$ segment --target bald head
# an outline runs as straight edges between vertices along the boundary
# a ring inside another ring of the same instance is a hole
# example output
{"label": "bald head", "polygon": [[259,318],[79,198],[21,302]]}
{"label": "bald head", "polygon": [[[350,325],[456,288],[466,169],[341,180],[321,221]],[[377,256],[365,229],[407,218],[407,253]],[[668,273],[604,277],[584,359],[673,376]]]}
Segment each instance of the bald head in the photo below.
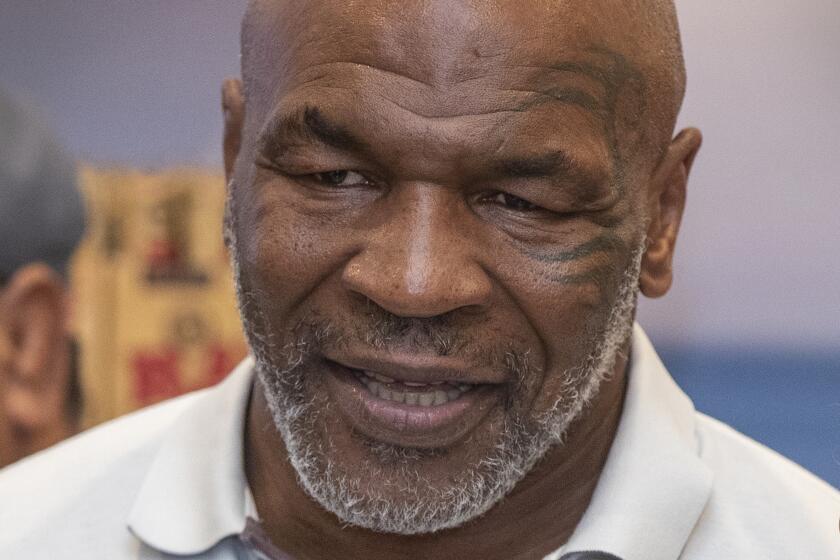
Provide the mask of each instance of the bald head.
{"label": "bald head", "polygon": [[622,121],[615,124],[645,129],[640,137],[633,136],[629,142],[642,141],[659,155],[669,143],[685,91],[685,71],[675,7],[672,0],[634,0],[490,2],[428,0],[410,3],[369,0],[350,4],[299,0],[251,0],[242,27],[242,73],[248,105],[252,112],[260,113],[271,96],[287,86],[301,68],[295,61],[297,52],[322,51],[322,62],[341,60],[380,67],[447,92],[464,82],[494,75],[511,77],[522,86],[523,80],[518,79],[525,65],[534,68],[594,62],[594,71],[607,80],[616,105],[611,116]]}

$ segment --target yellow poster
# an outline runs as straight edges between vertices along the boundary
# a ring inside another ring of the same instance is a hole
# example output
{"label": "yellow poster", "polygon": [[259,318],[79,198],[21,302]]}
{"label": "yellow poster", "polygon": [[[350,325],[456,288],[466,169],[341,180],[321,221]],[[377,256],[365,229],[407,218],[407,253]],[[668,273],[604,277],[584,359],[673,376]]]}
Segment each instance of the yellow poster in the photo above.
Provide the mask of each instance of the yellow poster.
{"label": "yellow poster", "polygon": [[81,175],[90,215],[88,235],[76,258],[73,275],[75,317],[81,353],[80,373],[85,401],[85,425],[91,425],[158,401],[219,382],[247,352],[234,300],[232,277],[222,238],[224,183],[220,175],[197,170],[177,170],[154,174],[123,170],[98,170],[88,168]]}

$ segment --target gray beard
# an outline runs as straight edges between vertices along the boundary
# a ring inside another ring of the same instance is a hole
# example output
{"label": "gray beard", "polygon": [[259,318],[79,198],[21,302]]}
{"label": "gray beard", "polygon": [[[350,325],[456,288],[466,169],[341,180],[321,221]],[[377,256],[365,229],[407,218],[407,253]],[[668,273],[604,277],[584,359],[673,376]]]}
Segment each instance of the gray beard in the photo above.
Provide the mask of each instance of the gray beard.
{"label": "gray beard", "polygon": [[276,427],[282,438],[300,484],[310,497],[345,523],[380,532],[406,535],[430,533],[459,526],[484,514],[512,490],[550,449],[563,443],[569,426],[580,416],[597,394],[601,383],[611,375],[620,352],[631,336],[638,289],[638,282],[644,246],[639,244],[625,270],[603,328],[590,344],[588,356],[582,363],[565,371],[564,389],[551,408],[531,420],[513,412],[507,415],[498,440],[479,461],[463,466],[460,473],[443,485],[427,480],[415,466],[429,456],[429,451],[398,447],[383,443],[367,443],[371,458],[361,470],[348,469],[317,430],[323,416],[306,393],[303,373],[309,348],[327,334],[323,332],[310,332],[278,348],[259,326],[268,324],[263,316],[261,321],[251,321],[252,314],[262,313],[252,295],[243,290],[233,231],[228,230],[238,299],[245,332],[254,355],[258,377]]}

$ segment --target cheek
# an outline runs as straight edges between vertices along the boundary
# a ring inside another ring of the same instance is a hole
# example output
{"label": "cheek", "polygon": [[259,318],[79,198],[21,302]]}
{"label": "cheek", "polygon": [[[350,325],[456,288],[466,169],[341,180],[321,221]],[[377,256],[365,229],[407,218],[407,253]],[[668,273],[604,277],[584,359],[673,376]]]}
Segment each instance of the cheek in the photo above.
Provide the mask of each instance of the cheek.
{"label": "cheek", "polygon": [[[567,370],[584,364],[592,350],[592,342],[601,331],[609,315],[611,298],[615,284],[614,273],[598,271],[584,264],[563,265],[563,271],[557,266],[549,266],[531,261],[525,263],[520,257],[513,266],[506,267],[510,274],[498,276],[498,281],[505,285],[507,293],[515,300],[510,304],[530,331],[532,364],[534,368],[525,384],[521,398],[525,399],[524,405],[532,411],[542,411],[554,405],[556,399],[569,390]],[[592,270],[591,279],[579,279],[572,283],[557,282],[562,273],[566,278],[579,275]]]}
{"label": "cheek", "polygon": [[578,347],[591,337],[592,330],[600,324],[608,311],[612,285],[612,274],[584,265],[549,266],[531,261],[525,262],[520,259],[508,269],[512,272],[499,279],[527,322],[543,346],[546,367],[550,368],[557,364],[567,363],[576,356]]}
{"label": "cheek", "polygon": [[294,201],[263,188],[263,193],[246,197],[237,221],[237,240],[243,276],[247,277],[249,286],[265,306],[269,307],[274,315],[288,316],[299,303],[329,278],[337,273],[352,253],[352,242],[341,227],[337,227],[334,220],[304,212],[295,207]]}

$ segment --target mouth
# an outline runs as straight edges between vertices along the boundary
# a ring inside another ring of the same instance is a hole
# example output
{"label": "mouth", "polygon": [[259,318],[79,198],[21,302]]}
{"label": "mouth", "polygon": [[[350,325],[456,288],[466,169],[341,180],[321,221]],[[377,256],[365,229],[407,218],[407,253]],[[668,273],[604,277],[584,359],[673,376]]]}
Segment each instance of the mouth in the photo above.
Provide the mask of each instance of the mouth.
{"label": "mouth", "polygon": [[478,386],[471,384],[440,381],[428,383],[401,381],[373,372],[355,369],[354,373],[359,381],[366,386],[370,393],[375,397],[382,400],[418,407],[438,407],[457,400],[465,393],[473,390]]}
{"label": "mouth", "polygon": [[488,382],[469,382],[466,374],[444,369],[413,368],[390,364],[377,368],[355,368],[327,359],[326,387],[338,409],[353,429],[370,439],[404,447],[441,449],[452,446],[475,430],[499,401],[503,384]]}

